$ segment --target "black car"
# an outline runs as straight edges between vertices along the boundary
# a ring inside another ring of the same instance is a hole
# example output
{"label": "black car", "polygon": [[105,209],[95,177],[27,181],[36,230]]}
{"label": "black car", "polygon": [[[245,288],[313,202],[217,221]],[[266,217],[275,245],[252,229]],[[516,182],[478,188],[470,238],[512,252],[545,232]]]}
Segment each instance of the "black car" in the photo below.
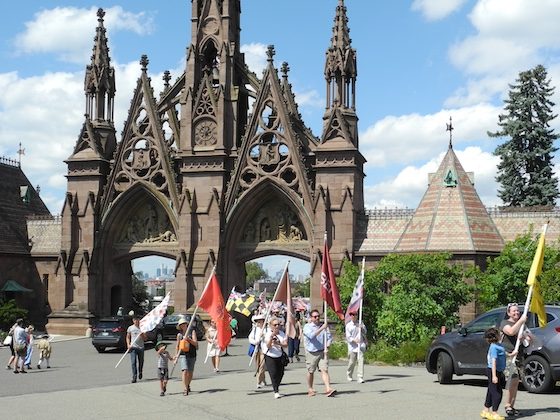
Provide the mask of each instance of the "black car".
{"label": "black car", "polygon": [[[128,327],[132,324],[132,318],[128,316],[124,317],[117,316],[113,317],[108,317],[100,318],[95,324],[92,329],[92,344],[98,352],[102,353],[107,347],[113,347],[121,350],[126,348],[126,336]],[[162,340],[163,336],[158,326],[153,330],[146,333],[146,340],[155,343]]]}
{"label": "black car", "polygon": [[[426,369],[431,373],[437,374],[438,383],[445,384],[451,383],[454,374],[460,376],[464,374],[481,375],[486,375],[486,359],[488,344],[484,338],[484,332],[491,327],[498,328],[501,322],[505,319],[506,307],[500,307],[484,313],[466,325],[457,330],[439,336],[434,339],[426,355]],[[538,328],[538,320],[535,314],[528,312],[527,326],[535,337],[534,342],[525,349],[524,354],[520,360],[522,365],[521,379],[525,389],[530,392],[541,393],[551,390],[560,378],[560,306],[546,305],[547,325],[542,328]],[[523,305],[520,305],[520,311],[523,311]]]}
{"label": "black car", "polygon": [[[178,331],[177,328],[177,323],[180,317],[185,317],[188,323],[191,319],[191,315],[187,314],[173,314],[165,317],[163,319],[156,329],[160,333],[162,334],[163,339],[176,339]],[[196,332],[197,338],[200,341],[204,339],[205,335],[205,328],[203,323],[199,315],[195,315],[194,323],[194,327]]]}

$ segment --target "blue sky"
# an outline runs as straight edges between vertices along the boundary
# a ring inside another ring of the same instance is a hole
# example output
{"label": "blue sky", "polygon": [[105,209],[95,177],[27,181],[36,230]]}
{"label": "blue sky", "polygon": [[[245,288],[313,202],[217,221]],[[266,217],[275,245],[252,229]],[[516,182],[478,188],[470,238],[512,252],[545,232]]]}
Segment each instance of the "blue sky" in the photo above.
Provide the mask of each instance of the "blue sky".
{"label": "blue sky", "polygon": [[[520,72],[539,64],[545,64],[554,87],[560,83],[560,1],[554,0],[411,0],[382,1],[346,0],[353,47],[357,50],[358,64],[357,99],[361,151],[367,159],[365,189],[367,207],[416,207],[427,187],[428,173],[435,171],[447,147],[448,137],[445,127],[451,115],[454,127],[454,148],[466,170],[475,172],[475,184],[483,202],[488,206],[499,205],[495,181],[497,158],[491,155],[498,142],[487,137],[486,132],[494,130],[508,87]],[[138,61],[143,53],[150,58],[149,70],[156,93],[162,88],[161,74],[168,69],[175,78],[183,71],[186,47],[190,44],[190,4],[189,0],[144,1],[44,1],[9,2],[4,6],[5,16],[0,34],[0,155],[16,159],[19,141],[26,150],[21,165],[33,184],[40,185],[42,197],[53,213],[60,213],[66,187],[64,159],[70,155],[79,134],[85,109],[83,82],[85,66],[89,64],[98,6],[107,9],[105,19],[113,63],[117,72],[116,124],[120,134],[140,68]],[[285,60],[291,68],[289,76],[305,122],[319,137],[325,103],[324,54],[329,44],[337,0],[284,0],[280,2],[242,0],[241,43],[249,66],[259,75],[264,65],[266,45],[275,44],[277,68]],[[270,267],[271,273],[284,266],[278,260],[278,267]],[[560,90],[552,99],[558,104]],[[554,121],[557,132],[560,122]]]}

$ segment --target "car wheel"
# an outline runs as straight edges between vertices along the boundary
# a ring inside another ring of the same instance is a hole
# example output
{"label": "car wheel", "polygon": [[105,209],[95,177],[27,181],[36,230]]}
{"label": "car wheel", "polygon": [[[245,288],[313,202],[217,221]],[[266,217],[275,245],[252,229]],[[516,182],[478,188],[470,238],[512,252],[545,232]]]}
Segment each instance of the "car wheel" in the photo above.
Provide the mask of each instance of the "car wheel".
{"label": "car wheel", "polygon": [[163,333],[160,331],[159,330],[156,334],[155,339],[155,343],[157,343],[163,341],[164,337],[163,338]]}
{"label": "car wheel", "polygon": [[453,367],[452,360],[449,354],[443,351],[438,354],[437,363],[437,379],[440,384],[447,384],[451,383],[453,374]]}
{"label": "car wheel", "polygon": [[95,346],[96,350],[100,353],[103,353],[105,351],[105,347]]}
{"label": "car wheel", "polygon": [[543,357],[537,355],[533,355],[526,358],[523,364],[522,377],[523,385],[528,392],[535,393],[542,393],[551,389],[553,385],[552,373],[549,364]]}

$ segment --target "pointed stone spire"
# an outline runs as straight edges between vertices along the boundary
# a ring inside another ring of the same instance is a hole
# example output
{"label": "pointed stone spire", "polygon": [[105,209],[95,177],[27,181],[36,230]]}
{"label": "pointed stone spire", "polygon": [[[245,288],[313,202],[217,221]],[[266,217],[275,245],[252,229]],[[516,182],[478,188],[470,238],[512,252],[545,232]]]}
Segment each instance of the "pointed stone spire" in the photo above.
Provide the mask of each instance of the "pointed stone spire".
{"label": "pointed stone spire", "polygon": [[91,64],[86,67],[84,86],[86,97],[86,115],[95,120],[113,122],[115,87],[115,73],[114,69],[110,64],[109,49],[107,43],[106,30],[103,23],[104,19],[105,11],[100,8],[97,13],[98,21],[91,60]]}
{"label": "pointed stone spire", "polygon": [[327,102],[326,106],[327,110],[337,107],[355,109],[355,83],[357,75],[356,52],[351,46],[351,40],[349,35],[348,20],[346,13],[346,7],[343,0],[339,0],[334,20],[333,33],[330,46],[326,52],[326,60],[324,73],[327,83]]}

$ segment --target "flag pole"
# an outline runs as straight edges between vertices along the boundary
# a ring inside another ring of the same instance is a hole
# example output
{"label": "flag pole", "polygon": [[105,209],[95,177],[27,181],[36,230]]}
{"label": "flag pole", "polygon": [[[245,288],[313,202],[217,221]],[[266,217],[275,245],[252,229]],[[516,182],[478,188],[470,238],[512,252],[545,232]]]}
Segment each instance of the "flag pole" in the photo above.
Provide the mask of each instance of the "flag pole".
{"label": "flag pole", "polygon": [[[270,313],[273,304],[276,299],[278,292],[279,287],[278,287],[277,287],[272,299],[268,308],[266,308],[265,318],[263,326],[263,330],[267,329],[267,326],[270,315]],[[283,272],[281,277],[280,278],[280,282],[281,282],[284,277],[285,276],[289,266],[290,260],[288,260],[286,264]],[[249,366],[251,366],[254,360],[257,351],[256,347],[249,362]],[[289,279],[286,280],[289,282]],[[280,285],[280,284],[279,282],[278,286]],[[262,340],[262,336],[261,334],[261,338]]]}
{"label": "flag pole", "polygon": [[[522,316],[526,316],[531,302],[531,298],[533,293],[534,284],[530,284],[529,288]],[[521,338],[524,332],[525,328],[525,322],[520,327],[518,332],[517,337],[516,343],[514,348],[514,352],[517,352],[519,349]],[[542,238],[546,234],[548,227],[548,222],[543,225],[541,235]],[[514,364],[517,358],[517,354],[513,357],[512,361]],[[533,268],[531,265],[529,276]],[[540,236],[539,239],[540,241]],[[538,251],[538,246],[537,249]],[[544,248],[543,251],[544,253]]]}
{"label": "flag pole", "polygon": [[[360,299],[359,314],[358,323],[359,327],[358,334],[358,366],[360,366],[360,358],[363,358],[362,349],[361,351],[362,331],[362,322],[363,300],[363,292],[361,301]],[[365,268],[365,256],[363,256],[362,263],[361,273],[360,275],[362,279],[362,286],[365,279],[364,278],[365,272],[364,274]],[[362,288],[363,290],[363,285]]]}
{"label": "flag pole", "polygon": [[[198,302],[194,310],[186,330],[186,333],[188,333],[193,323],[199,307]],[[209,285],[213,275],[215,274],[216,269],[216,265],[214,265],[208,279],[206,284],[200,296],[203,296]],[[172,378],[173,374],[175,368],[177,363],[177,359],[173,362],[173,366],[170,374],[169,377]]]}

